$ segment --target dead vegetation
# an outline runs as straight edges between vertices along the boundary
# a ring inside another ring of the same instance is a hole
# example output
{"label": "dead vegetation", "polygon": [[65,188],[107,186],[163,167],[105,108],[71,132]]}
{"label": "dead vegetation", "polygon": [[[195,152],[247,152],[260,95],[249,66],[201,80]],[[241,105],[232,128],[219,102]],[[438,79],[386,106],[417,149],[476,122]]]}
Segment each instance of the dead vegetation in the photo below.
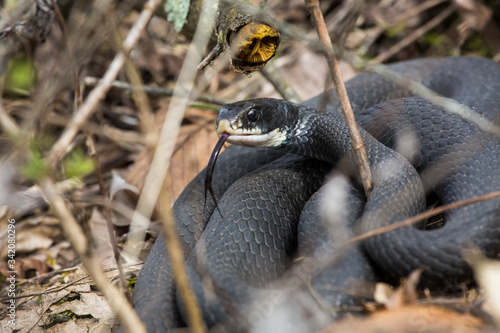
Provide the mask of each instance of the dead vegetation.
{"label": "dead vegetation", "polygon": [[[25,332],[54,331],[109,331],[119,325],[116,315],[95,284],[81,264],[87,260],[101,265],[106,277],[123,289],[109,232],[111,225],[120,249],[125,246],[138,197],[145,184],[165,118],[173,125],[179,123],[178,134],[168,140],[172,154],[167,173],[166,196],[175,200],[184,187],[206,164],[217,137],[214,130],[217,107],[224,102],[256,97],[294,96],[295,100],[306,100],[331,87],[326,64],[312,23],[303,0],[272,0],[265,5],[281,32],[281,47],[264,72],[255,72],[248,76],[231,72],[224,54],[201,72],[196,72],[197,63],[186,57],[190,43],[164,17],[154,16],[146,27],[136,25],[147,10],[134,8],[134,1],[110,1],[62,1],[59,10],[53,11],[41,6],[42,17],[26,12],[33,5],[29,0],[13,6],[10,1],[3,1],[0,24],[0,69],[3,91],[0,103],[1,142],[0,203],[0,278],[2,283],[0,311],[0,330]],[[320,1],[345,81],[358,71],[378,63],[432,56],[477,55],[500,61],[500,6],[497,1],[478,0]],[[363,321],[348,319],[329,328],[324,332],[404,332],[419,327],[419,332],[468,332],[493,331],[500,318],[499,295],[486,300],[482,291],[472,289],[446,300],[416,297],[411,282],[405,291],[379,294],[379,304],[365,304],[374,313]],[[147,236],[139,239],[139,261],[144,259],[162,225],[158,224],[159,208],[169,208],[172,201],[150,201],[143,212],[152,212],[152,224],[146,217]],[[16,271],[16,326],[9,325],[9,272]],[[8,224],[15,219],[16,241],[14,269],[8,266]],[[184,109],[171,100],[175,91],[185,93],[178,80],[192,81],[188,99],[180,99],[188,107]],[[479,260],[477,270],[485,276],[499,276],[496,265]],[[136,275],[141,265],[124,262],[122,273],[127,280]],[[268,77],[279,77],[292,91],[283,92],[275,80],[269,81]],[[78,230],[85,232],[71,244],[67,239]],[[182,108],[178,118],[167,118],[174,108]],[[76,221],[74,229],[62,227],[68,218]],[[91,254],[87,259],[77,256],[79,243],[83,253]],[[489,290],[494,282],[485,278],[482,286]],[[189,71],[192,79],[184,78],[182,71]],[[141,35],[136,41],[130,38],[135,32]],[[51,0],[38,2],[50,6]],[[419,325],[407,327],[413,321]]]}

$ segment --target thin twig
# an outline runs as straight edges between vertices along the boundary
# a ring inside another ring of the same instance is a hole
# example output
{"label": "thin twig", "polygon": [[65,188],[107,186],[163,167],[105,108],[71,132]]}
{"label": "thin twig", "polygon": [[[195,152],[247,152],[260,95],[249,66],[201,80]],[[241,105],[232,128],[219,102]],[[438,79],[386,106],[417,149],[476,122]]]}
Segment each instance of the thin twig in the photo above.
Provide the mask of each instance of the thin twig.
{"label": "thin twig", "polygon": [[349,245],[369,238],[378,235],[398,229],[405,227],[410,226],[418,222],[436,215],[438,215],[450,210],[457,209],[465,206],[474,204],[480,202],[489,200],[500,197],[500,191],[490,193],[476,197],[455,202],[426,211],[404,220],[399,222],[364,233],[361,235],[352,238],[348,241],[339,247],[344,247]]}
{"label": "thin twig", "polygon": [[[174,89],[174,95],[169,104],[168,110],[150,168],[140,197],[133,217],[128,239],[124,249],[124,254],[130,262],[136,261],[149,222],[149,218],[152,214],[160,192],[161,191],[172,153],[175,148],[175,144],[179,131],[181,122],[188,103],[187,92],[191,90],[193,86],[196,73],[194,64],[198,62],[200,58],[200,48],[206,47],[211,33],[206,27],[211,25],[206,24],[205,17],[199,16],[203,23],[199,22],[197,31],[189,48]],[[216,13],[208,13],[212,19]]]}
{"label": "thin twig", "polygon": [[[51,287],[46,290],[34,293],[14,296],[15,297],[7,297],[2,295],[0,298],[0,302],[4,302],[10,299],[21,299],[53,293],[63,290],[75,285],[82,284],[88,284],[88,282],[81,282],[92,277],[88,274],[85,275],[63,285],[56,287]],[[61,269],[44,274],[27,280],[26,283],[43,283],[43,281],[56,275],[79,269],[77,265],[69,268]],[[104,269],[104,272],[112,272],[110,271],[118,270],[118,266],[115,266]],[[142,262],[136,264],[124,265],[126,267],[139,266],[143,264]]]}
{"label": "thin twig", "polygon": [[429,0],[431,1],[426,1],[422,3],[418,4],[414,7],[396,16],[391,19],[391,22],[395,22],[395,24],[399,24],[421,13],[446,1],[447,0]]}
{"label": "thin twig", "polygon": [[369,63],[373,64],[377,64],[385,62],[387,60],[420,37],[424,34],[438,25],[455,11],[455,6],[452,5],[445,9],[438,15],[425,24],[414,31],[409,35],[399,42],[395,44],[386,51],[380,54]]}
{"label": "thin twig", "polygon": [[19,138],[21,135],[21,130],[17,124],[4,109],[3,104],[0,99],[0,125],[2,129],[9,137],[14,138]]}
{"label": "thin twig", "polygon": [[109,305],[113,309],[128,332],[146,332],[145,327],[131,306],[124,297],[119,290],[110,283],[102,270],[99,260],[88,245],[88,242],[80,226],[77,222],[61,196],[58,192],[54,183],[51,179],[45,178],[39,183],[45,198],[51,206],[59,220],[67,238],[69,239],[75,251],[80,257],[85,268],[99,289],[105,296]]}
{"label": "thin twig", "polygon": [[27,331],[27,332],[31,332],[38,324],[43,317],[44,314],[47,313],[47,312],[52,305],[55,299],[55,295],[48,303],[46,307],[40,313],[39,311],[39,316],[37,320],[31,325]]}
{"label": "thin twig", "polygon": [[[128,53],[120,50],[126,54],[125,69],[133,87],[133,96],[139,111],[139,117],[142,131],[144,135],[146,146],[156,138],[157,132],[153,122],[153,113],[146,94],[143,88],[143,84],[137,69],[129,58]],[[123,270],[120,252],[119,252],[112,221],[111,200],[110,196],[105,186],[100,166],[99,159],[97,154],[92,136],[88,130],[88,139],[93,151],[93,156],[96,162],[96,175],[98,180],[99,186],[104,202],[103,213],[110,239],[115,260],[119,270],[119,278],[121,285],[130,304],[133,304],[132,297],[126,282]],[[111,20],[111,24],[114,24],[115,30],[114,36],[117,47],[121,47],[123,43],[119,34],[117,23]]]}
{"label": "thin twig", "polygon": [[[127,54],[125,65],[125,70],[134,90],[132,90],[133,99],[139,110],[139,117],[142,134],[147,138],[145,140],[148,147],[150,142],[155,142],[157,137],[158,131],[154,123],[154,117],[152,109],[149,103],[148,97],[144,89],[143,90],[144,85],[140,75],[139,71]],[[114,35],[117,48],[123,44],[117,28]],[[114,26],[117,26],[116,22]]]}
{"label": "thin twig", "polygon": [[377,65],[368,69],[395,83],[416,95],[424,98],[428,100],[433,104],[441,107],[452,113],[459,115],[460,117],[477,125],[482,131],[498,136],[500,136],[500,127],[491,122],[480,114],[469,107],[453,99],[448,98],[444,98],[421,83],[408,79],[391,70],[387,66],[381,65]]}
{"label": "thin twig", "polygon": [[[104,181],[100,162],[97,153],[94,140],[90,129],[86,129],[85,132],[87,145],[89,149],[89,155],[94,159],[96,175],[98,182],[100,191],[104,202],[102,211],[105,221],[115,261],[118,267],[119,273],[119,279],[124,292],[124,294],[129,303],[132,304],[132,297],[125,279],[120,259],[120,254],[116,240],[112,220],[111,203]],[[83,99],[79,81],[79,74],[74,52],[71,43],[68,39],[68,35],[67,28],[57,3],[54,3],[54,6],[59,24],[63,33],[63,37],[67,46],[73,65],[74,89],[75,93],[76,107],[82,107]]]}
{"label": "thin twig", "polygon": [[331,41],[320,9],[318,0],[306,0],[306,4],[312,13],[319,37],[322,44],[330,71],[344,117],[346,121],[357,161],[362,182],[367,198],[372,190],[372,177],[364,144],[357,126],[348,96],[335,55],[333,51],[333,46]]}
{"label": "thin twig", "polygon": [[[151,165],[146,178],[130,227],[129,236],[123,252],[124,258],[130,261],[136,261],[145,236],[145,232],[163,186],[169,165],[185,110],[188,104],[187,93],[192,90],[196,73],[195,64],[200,62],[203,51],[206,47],[211,35],[211,27],[215,17],[217,5],[217,1],[213,0],[204,2],[193,40],[189,47],[174,89],[174,95],[170,102],[168,110]],[[191,302],[183,297],[184,304],[190,304],[186,309],[188,322],[192,330],[196,332],[204,332],[203,320],[197,302]],[[182,297],[193,292],[190,287],[189,283],[175,279]],[[183,263],[173,262],[178,256],[172,256],[172,266],[184,271]],[[165,230],[169,230],[169,221],[164,220]],[[185,272],[177,273],[176,274],[185,274]]]}
{"label": "thin twig", "polygon": [[202,70],[206,67],[220,54],[222,49],[219,43],[216,44],[216,45],[200,63],[197,67],[198,70]]}
{"label": "thin twig", "polygon": [[106,222],[106,225],[115,261],[118,267],[119,273],[119,279],[125,295],[130,304],[132,304],[132,298],[125,279],[122,264],[120,258],[120,254],[117,243],[112,220],[111,202],[110,197],[105,185],[100,163],[99,157],[96,150],[95,143],[93,139],[92,134],[88,129],[86,132],[87,140],[87,144],[89,147],[91,157],[94,158],[96,175],[103,202],[102,210],[103,216]]}
{"label": "thin twig", "polygon": [[[173,96],[174,92],[172,89],[167,88],[144,85],[141,88],[148,94],[152,96]],[[218,105],[222,105],[228,103],[228,101],[211,96],[207,95],[200,95],[195,98],[196,101],[212,104]],[[127,82],[117,80],[112,82],[112,87],[124,90],[131,91],[135,89],[134,85]],[[85,77],[83,81],[85,85],[90,87],[94,87],[99,84],[100,79],[93,77]]]}
{"label": "thin twig", "polygon": [[301,102],[300,98],[291,86],[281,77],[272,63],[268,63],[266,67],[265,67],[260,71],[263,76],[270,82],[282,97],[287,100],[297,103]]}
{"label": "thin twig", "polygon": [[[170,260],[175,281],[182,298],[189,317],[190,326],[191,332],[200,333],[205,332],[205,330],[202,313],[193,290],[191,287],[185,267],[184,253],[177,235],[174,218],[171,213],[169,205],[163,205],[160,213],[162,218],[165,235],[165,242]],[[160,194],[160,200],[163,202],[170,202],[171,199],[166,188],[164,188]]]}
{"label": "thin twig", "polygon": [[367,41],[365,41],[358,51],[360,53],[366,53],[369,48],[377,39],[381,33],[392,27],[394,27],[403,22],[419,14],[424,11],[436,6],[448,0],[430,0],[425,2],[421,3],[410,9],[401,13],[390,19],[390,22],[383,21],[378,23],[378,25],[371,30],[370,36]]}
{"label": "thin twig", "polygon": [[128,54],[135,45],[157,7],[161,2],[161,0],[149,0],[145,5],[135,23],[129,32],[123,44],[123,50],[117,54],[109,66],[107,71],[102,79],[96,87],[90,92],[83,105],[79,108],[61,136],[52,148],[47,158],[48,165],[55,166],[65,153],[75,136],[95,109],[110,88],[112,83],[125,63],[126,57],[126,53]]}

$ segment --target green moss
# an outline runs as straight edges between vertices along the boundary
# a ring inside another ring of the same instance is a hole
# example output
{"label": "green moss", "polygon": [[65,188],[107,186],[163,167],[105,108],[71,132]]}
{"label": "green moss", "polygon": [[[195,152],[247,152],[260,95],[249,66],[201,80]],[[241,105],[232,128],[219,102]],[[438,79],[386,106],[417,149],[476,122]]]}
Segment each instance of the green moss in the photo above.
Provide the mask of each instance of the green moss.
{"label": "green moss", "polygon": [[[21,175],[26,178],[36,182],[48,175],[51,171],[45,160],[45,156],[52,146],[54,142],[53,138],[49,136],[40,136],[31,141],[28,146],[27,161],[20,169]],[[93,159],[85,155],[84,151],[80,148],[76,148],[62,161],[58,176],[59,179],[64,179],[73,178],[80,179],[85,176],[94,171],[95,167]]]}
{"label": "green moss", "polygon": [[435,46],[444,42],[445,41],[449,40],[448,39],[445,35],[431,32],[431,33],[424,34],[421,39],[423,42],[432,46]]}
{"label": "green moss", "polygon": [[399,22],[397,25],[390,27],[386,29],[385,34],[389,37],[395,37],[401,34],[406,28],[406,22],[402,21],[404,22]]}
{"label": "green moss", "polygon": [[494,56],[493,55],[491,51],[484,42],[482,38],[477,34],[474,34],[466,40],[463,49],[470,51],[474,53],[479,56],[488,57]]}
{"label": "green moss", "polygon": [[79,179],[94,171],[95,168],[94,161],[92,158],[86,156],[84,152],[80,149],[76,149],[67,157],[63,163],[63,169],[65,177],[70,178],[75,178]]}
{"label": "green moss", "polygon": [[35,148],[31,148],[28,153],[28,159],[27,163],[22,166],[20,170],[22,176],[33,181],[37,181],[41,179],[45,176],[49,174],[49,168],[45,162],[45,160],[42,154],[39,150]]}
{"label": "green moss", "polygon": [[450,39],[447,35],[440,33],[436,33],[432,32],[423,35],[422,37],[418,39],[418,43],[425,49],[429,48],[429,54],[436,56],[450,56],[454,55],[457,49],[454,41],[450,40]]}
{"label": "green moss", "polygon": [[10,61],[7,71],[5,79],[5,83],[4,88],[8,92],[25,96],[29,95],[29,93],[36,84],[36,73],[35,68],[31,60],[27,58],[18,58]]}
{"label": "green moss", "polygon": [[27,161],[20,169],[21,175],[28,179],[32,180],[36,182],[49,174],[50,170],[45,161],[44,153],[50,149],[54,142],[54,138],[50,136],[46,135],[45,136],[41,135],[32,139],[28,144]]}

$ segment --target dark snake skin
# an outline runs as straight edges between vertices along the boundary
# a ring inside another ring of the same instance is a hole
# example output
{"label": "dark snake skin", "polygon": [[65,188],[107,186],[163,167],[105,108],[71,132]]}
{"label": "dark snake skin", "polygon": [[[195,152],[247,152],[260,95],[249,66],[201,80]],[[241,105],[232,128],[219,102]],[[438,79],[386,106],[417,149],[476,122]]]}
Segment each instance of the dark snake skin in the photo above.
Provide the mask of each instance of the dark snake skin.
{"label": "dark snake skin", "polygon": [[[161,233],[154,244],[140,272],[134,288],[133,298],[135,309],[147,327],[148,332],[163,332],[183,325],[183,321],[180,315],[176,304],[174,280],[166,251],[164,234]],[[215,207],[214,201],[209,196],[205,207],[204,186],[205,169],[189,183],[174,204],[172,208],[178,232],[185,256],[189,254],[201,235]],[[242,149],[236,146],[231,146],[219,157],[219,166],[213,176],[218,180],[214,187],[215,197],[220,198],[230,185],[238,179],[263,165],[267,164],[280,157],[283,153],[266,149]],[[241,160],[245,160],[247,162],[242,165]]]}
{"label": "dark snake skin", "polygon": [[[222,215],[213,212],[214,204],[203,207],[203,172],[192,181],[173,207],[188,263],[188,271],[209,328],[231,322],[230,331],[245,330],[252,325],[252,301],[271,293],[268,288],[279,289],[280,279],[286,280],[295,267],[290,267],[292,256],[317,257],[319,248],[331,254],[345,235],[330,235],[331,225],[323,224],[325,217],[318,208],[328,195],[324,187],[315,194],[331,165],[337,165],[348,178],[356,178],[350,142],[343,120],[338,114],[338,102],[331,91],[299,106],[282,101],[264,99],[237,103],[223,107],[220,114],[237,113],[253,102],[258,107],[298,109],[302,126],[289,126],[289,135],[281,149],[311,157],[305,159],[292,156],[279,157],[273,150],[232,147],[221,155],[214,176],[215,193]],[[354,234],[391,224],[425,209],[424,191],[434,193],[443,204],[500,190],[500,138],[481,132],[475,125],[431,104],[373,73],[363,73],[346,84],[359,124],[372,135],[362,131],[374,176],[374,189],[367,203],[358,187],[348,186],[342,207],[352,207],[350,213],[336,218],[333,225]],[[351,279],[379,281],[379,270],[396,280],[417,268],[425,267],[421,285],[433,287],[454,286],[472,279],[471,271],[461,257],[461,250],[473,244],[490,257],[497,257],[500,250],[500,200],[496,199],[453,210],[445,214],[444,227],[430,231],[422,231],[412,227],[403,228],[371,238],[315,271],[310,286],[327,306],[340,306],[353,300],[341,291]],[[389,65],[390,69],[409,79],[421,82],[445,97],[456,99],[497,125],[500,112],[500,66],[493,61],[476,58],[447,58],[418,60]],[[151,332],[161,332],[184,325],[182,302],[177,298],[164,247],[164,239],[160,236],[140,272],[134,293],[135,308]],[[394,148],[411,160],[417,171],[406,160],[383,144]],[[407,150],[399,138],[409,138],[411,145]],[[315,112],[310,107],[331,112]]]}

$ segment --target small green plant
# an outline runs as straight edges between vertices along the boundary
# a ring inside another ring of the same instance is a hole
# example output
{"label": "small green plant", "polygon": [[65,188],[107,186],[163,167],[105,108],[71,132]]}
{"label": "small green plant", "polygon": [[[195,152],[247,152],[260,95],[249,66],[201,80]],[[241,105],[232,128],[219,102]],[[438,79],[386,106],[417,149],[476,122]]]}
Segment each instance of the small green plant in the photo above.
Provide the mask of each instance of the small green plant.
{"label": "small green plant", "polygon": [[39,180],[45,176],[49,174],[50,170],[46,163],[41,150],[39,146],[35,145],[31,145],[28,152],[28,158],[26,164],[22,165],[20,171],[22,176],[28,179],[35,181]]}
{"label": "small green plant", "polygon": [[127,280],[127,285],[129,289],[129,290],[132,294],[133,292],[137,278],[138,277],[132,277],[131,279]]}
{"label": "small green plant", "polygon": [[26,58],[18,58],[10,61],[9,66],[7,70],[5,81],[5,90],[9,92],[21,95],[27,96],[32,89],[36,83],[36,72],[33,63],[30,59]]}
{"label": "small green plant", "polygon": [[95,168],[94,161],[92,158],[86,156],[84,152],[80,149],[76,149],[71,152],[69,156],[64,160],[62,169],[66,178],[75,178],[80,179],[92,172],[93,172]]}
{"label": "small green plant", "polygon": [[491,51],[480,36],[477,34],[475,34],[470,37],[467,40],[464,46],[464,49],[469,50],[475,53],[476,55],[481,56],[488,57],[493,55]]}
{"label": "small green plant", "polygon": [[[25,164],[21,166],[20,171],[22,176],[32,181],[36,182],[46,176],[51,172],[49,167],[46,163],[45,156],[46,152],[49,151],[54,141],[53,137],[43,136],[34,139],[28,144],[27,160]],[[59,179],[70,179],[68,178],[80,179],[94,171],[95,167],[93,159],[85,155],[85,152],[80,148],[76,148],[63,160],[57,174]]]}
{"label": "small green plant", "polygon": [[395,37],[401,34],[406,28],[406,22],[402,21],[404,22],[399,22],[397,25],[388,27],[385,32],[385,34],[389,37]]}

